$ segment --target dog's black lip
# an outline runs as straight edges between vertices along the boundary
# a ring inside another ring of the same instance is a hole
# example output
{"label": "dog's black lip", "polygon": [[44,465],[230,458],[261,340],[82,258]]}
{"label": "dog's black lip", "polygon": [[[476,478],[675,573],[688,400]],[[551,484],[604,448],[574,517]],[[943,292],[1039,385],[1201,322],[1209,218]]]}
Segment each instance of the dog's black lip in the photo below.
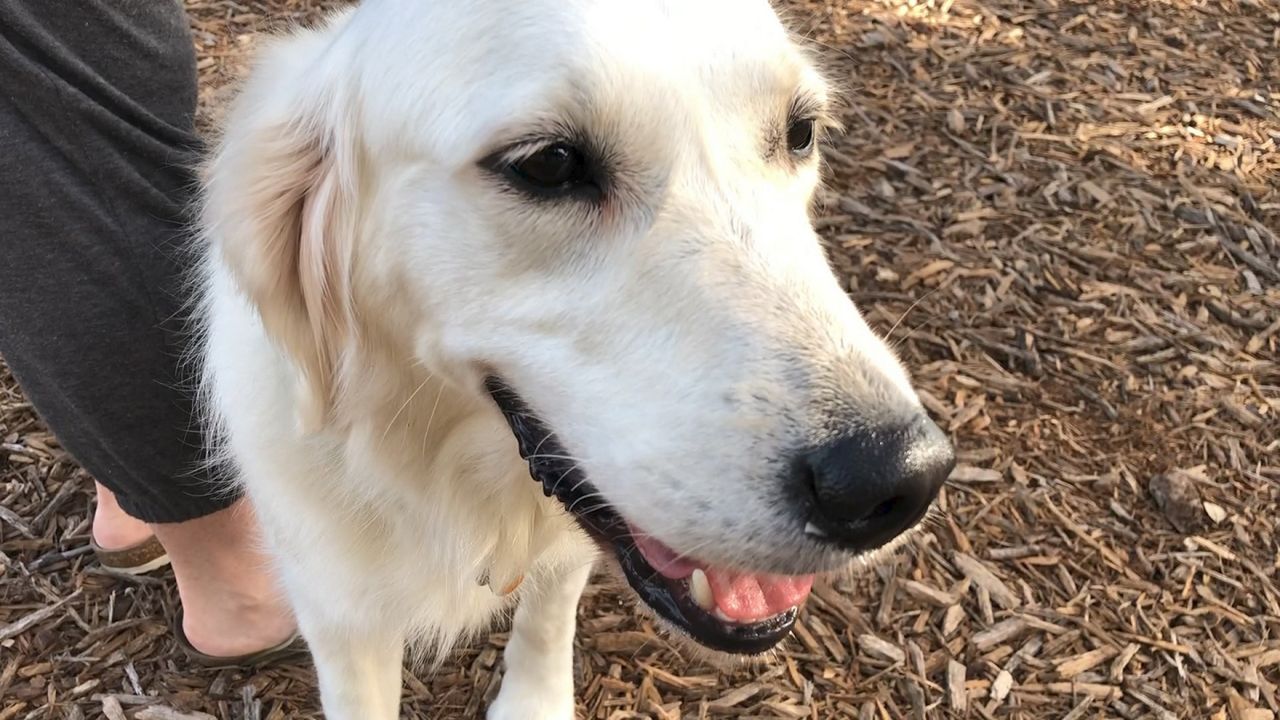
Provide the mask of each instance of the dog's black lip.
{"label": "dog's black lip", "polygon": [[529,464],[531,477],[542,484],[544,495],[557,497],[584,530],[602,545],[612,548],[630,586],[653,611],[699,643],[711,649],[731,654],[754,655],[769,651],[791,632],[798,615],[794,609],[757,623],[741,624],[725,623],[698,607],[684,589],[683,582],[667,580],[647,562],[631,539],[631,529],[623,518],[606,503],[599,501],[599,493],[570,458],[555,436],[512,388],[500,378],[491,376],[485,379],[486,389],[504,415],[517,441],[520,454]]}

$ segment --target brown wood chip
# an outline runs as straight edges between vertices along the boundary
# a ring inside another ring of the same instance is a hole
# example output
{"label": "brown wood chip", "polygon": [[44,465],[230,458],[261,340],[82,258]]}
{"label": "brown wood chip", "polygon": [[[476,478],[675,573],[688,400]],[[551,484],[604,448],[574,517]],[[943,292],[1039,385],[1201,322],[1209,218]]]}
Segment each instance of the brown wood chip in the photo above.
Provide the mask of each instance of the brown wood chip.
{"label": "brown wood chip", "polygon": [[962,553],[956,553],[953,557],[953,561],[960,570],[977,585],[989,593],[993,602],[1006,609],[1015,609],[1021,606],[1021,598],[1001,580],[995,574],[987,565],[973,556]]}

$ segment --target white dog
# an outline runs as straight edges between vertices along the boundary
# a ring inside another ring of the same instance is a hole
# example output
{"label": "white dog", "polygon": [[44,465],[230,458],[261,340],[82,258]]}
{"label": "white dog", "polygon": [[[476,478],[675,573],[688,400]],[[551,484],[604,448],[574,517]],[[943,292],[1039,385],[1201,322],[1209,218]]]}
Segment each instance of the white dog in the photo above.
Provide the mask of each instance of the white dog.
{"label": "white dog", "polygon": [[489,718],[573,718],[572,644],[577,600],[601,551],[665,625],[702,647],[739,656],[765,652],[787,635],[817,573],[840,570],[905,533],[926,513],[953,463],[950,445],[924,412],[901,366],[838,287],[810,223],[809,208],[819,179],[818,140],[827,123],[828,87],[765,0],[371,0],[322,27],[279,40],[265,52],[231,111],[205,189],[205,388],[225,449],[255,507],[317,667],[325,712],[340,720],[381,720],[397,717],[405,643],[438,653],[516,606],[502,687]]}

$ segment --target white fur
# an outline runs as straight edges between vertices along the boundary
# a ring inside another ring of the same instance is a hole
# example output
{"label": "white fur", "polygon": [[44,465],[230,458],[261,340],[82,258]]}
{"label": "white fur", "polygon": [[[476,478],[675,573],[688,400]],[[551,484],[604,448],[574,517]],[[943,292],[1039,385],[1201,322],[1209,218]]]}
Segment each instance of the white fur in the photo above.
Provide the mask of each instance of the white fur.
{"label": "white fur", "polygon": [[[854,411],[866,421],[903,417],[919,409],[906,374],[840,291],[807,218],[819,173],[816,161],[792,162],[778,140],[796,92],[825,99],[826,86],[764,0],[554,0],[442,2],[370,0],[319,29],[298,32],[268,47],[230,113],[219,149],[208,169],[205,216],[206,393],[224,452],[254,505],[317,666],[326,714],[340,720],[396,718],[404,643],[435,656],[520,602],[506,656],[507,674],[490,718],[570,718],[573,713],[571,654],[574,608],[597,549],[530,478],[509,430],[480,383],[488,372],[505,377],[546,420],[608,502],[669,546],[712,562],[790,573],[836,570],[850,559],[816,544],[779,511],[779,474],[789,450],[832,433],[832,419]],[[477,162],[512,142],[553,124],[571,125],[606,145],[622,176],[603,207],[549,205],[508,193]],[[502,599],[479,581],[502,587],[526,577],[515,595]]]}

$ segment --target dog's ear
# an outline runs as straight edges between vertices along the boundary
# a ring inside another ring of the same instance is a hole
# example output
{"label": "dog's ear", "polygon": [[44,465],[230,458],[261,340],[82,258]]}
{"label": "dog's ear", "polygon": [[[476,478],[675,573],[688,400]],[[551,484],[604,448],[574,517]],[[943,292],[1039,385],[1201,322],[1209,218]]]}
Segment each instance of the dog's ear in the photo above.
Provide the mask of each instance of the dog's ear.
{"label": "dog's ear", "polygon": [[290,356],[298,373],[297,414],[304,432],[313,432],[331,423],[341,396],[343,365],[356,341],[350,286],[353,244],[354,160],[349,146],[353,131],[338,117],[333,100],[308,96],[298,85],[287,87],[291,73],[272,74],[273,67],[260,64],[257,88],[251,84],[230,112],[219,153],[207,170],[206,224],[226,266],[245,295],[256,308],[269,335]]}

